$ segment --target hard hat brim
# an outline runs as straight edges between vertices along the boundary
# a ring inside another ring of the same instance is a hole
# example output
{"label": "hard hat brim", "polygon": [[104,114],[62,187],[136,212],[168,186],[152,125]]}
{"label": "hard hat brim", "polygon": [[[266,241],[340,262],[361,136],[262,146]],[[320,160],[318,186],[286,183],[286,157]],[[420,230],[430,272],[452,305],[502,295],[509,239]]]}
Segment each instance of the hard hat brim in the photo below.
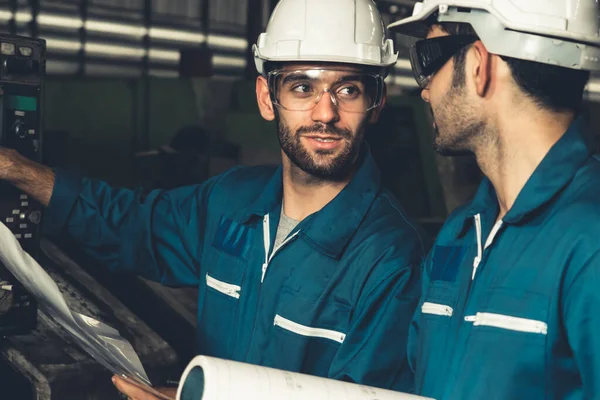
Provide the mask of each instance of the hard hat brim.
{"label": "hard hat brim", "polygon": [[387,27],[390,31],[419,38],[424,38],[427,34],[431,26],[424,22],[435,12],[435,8],[422,10],[418,14],[392,23]]}
{"label": "hard hat brim", "polygon": [[427,34],[430,28],[430,26],[423,21],[415,18],[413,21],[399,21],[389,25],[388,28],[390,31],[413,37],[420,38],[424,38]]}

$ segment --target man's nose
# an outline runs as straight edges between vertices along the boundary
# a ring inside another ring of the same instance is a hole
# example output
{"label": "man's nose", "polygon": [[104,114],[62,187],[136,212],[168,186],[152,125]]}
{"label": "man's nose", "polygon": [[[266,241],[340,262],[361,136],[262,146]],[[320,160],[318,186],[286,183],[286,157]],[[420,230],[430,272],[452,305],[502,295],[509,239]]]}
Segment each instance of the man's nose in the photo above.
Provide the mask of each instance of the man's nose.
{"label": "man's nose", "polygon": [[320,122],[324,124],[329,124],[338,120],[339,120],[339,114],[337,105],[335,103],[335,98],[329,91],[325,91],[321,94],[320,98],[314,108],[313,107],[311,118],[316,122]]}

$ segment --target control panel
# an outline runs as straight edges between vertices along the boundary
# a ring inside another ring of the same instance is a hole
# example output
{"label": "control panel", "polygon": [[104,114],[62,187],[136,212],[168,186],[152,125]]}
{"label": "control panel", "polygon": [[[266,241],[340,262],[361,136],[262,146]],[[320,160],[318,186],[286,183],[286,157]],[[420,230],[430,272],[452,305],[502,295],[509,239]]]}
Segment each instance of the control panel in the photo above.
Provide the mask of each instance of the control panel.
{"label": "control panel", "polygon": [[[24,156],[38,162],[42,161],[42,121],[41,104],[45,71],[45,60],[46,46],[44,40],[10,35],[0,35],[0,146],[14,149]],[[10,229],[25,250],[34,258],[39,257],[41,225],[43,213],[41,205],[27,195],[5,182],[0,182],[0,221]],[[37,307],[34,299],[0,263],[0,336],[25,333],[36,326]]]}

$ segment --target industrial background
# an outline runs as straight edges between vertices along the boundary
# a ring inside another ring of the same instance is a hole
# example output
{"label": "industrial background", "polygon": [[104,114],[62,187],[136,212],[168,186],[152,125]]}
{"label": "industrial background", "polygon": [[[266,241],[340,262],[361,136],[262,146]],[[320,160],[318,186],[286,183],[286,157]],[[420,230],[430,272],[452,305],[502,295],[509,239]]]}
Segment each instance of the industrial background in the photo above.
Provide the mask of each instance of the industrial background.
{"label": "industrial background", "polygon": [[[254,89],[256,74],[250,48],[264,28],[276,0],[0,0],[0,32],[43,38],[47,41],[47,73],[43,103],[44,127],[44,160],[48,165],[76,170],[118,186],[171,187],[200,182],[237,164],[278,163],[280,156],[274,124],[263,121],[257,110]],[[193,354],[196,313],[195,291],[190,289],[168,289],[139,278],[113,275],[86,262],[66,244],[43,240],[40,262],[63,289],[69,305],[116,327],[132,342],[153,380],[176,379]],[[481,176],[472,158],[442,158],[433,153],[430,115],[412,77],[402,40],[397,42],[401,58],[387,80],[389,100],[378,124],[369,129],[367,139],[386,182],[406,209],[434,235],[449,212],[472,196]],[[0,399],[118,399],[109,379],[110,373],[96,364],[49,319],[39,314],[37,329],[26,334],[6,336],[0,343]],[[593,77],[588,87],[584,112],[596,132],[600,126],[600,77]],[[375,1],[387,22],[404,17],[412,11],[413,0]]]}

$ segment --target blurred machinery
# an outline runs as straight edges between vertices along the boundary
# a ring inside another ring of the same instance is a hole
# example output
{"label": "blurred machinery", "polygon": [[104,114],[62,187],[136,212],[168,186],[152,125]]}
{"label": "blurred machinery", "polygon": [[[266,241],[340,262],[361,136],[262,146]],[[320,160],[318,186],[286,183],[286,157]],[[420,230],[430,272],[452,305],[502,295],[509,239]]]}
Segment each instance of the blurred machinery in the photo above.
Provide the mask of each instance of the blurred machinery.
{"label": "blurred machinery", "polygon": [[[37,310],[35,301],[4,267],[0,265],[0,386],[2,399],[34,400],[103,399],[119,398],[110,380],[111,374],[87,355],[59,324]],[[178,376],[180,369],[176,353],[166,342],[57,247],[49,241],[41,241],[42,206],[6,183],[0,183],[0,221],[10,228],[24,249],[44,267],[59,286],[67,303],[71,309],[107,323],[120,331],[134,346],[152,381],[160,383]],[[0,35],[0,146],[14,149],[34,161],[41,162],[43,134],[42,111],[45,68],[45,41],[17,36]]]}
{"label": "blurred machinery", "polygon": [[[0,398],[9,400],[116,400],[120,398],[110,379],[112,374],[85,353],[74,339],[56,322],[43,313],[38,313],[37,327],[26,334],[7,336],[0,341]],[[134,347],[151,381],[159,385],[179,377],[182,367],[173,348],[161,337],[91,275],[53,243],[42,239],[38,261],[58,285],[68,306],[72,310],[102,321],[117,329]],[[120,281],[113,277],[113,282]]]}
{"label": "blurred machinery", "polygon": [[[41,107],[45,66],[45,56],[46,48],[45,41],[17,36],[0,35],[0,146],[15,149],[24,156],[36,161],[42,161],[42,138]],[[8,226],[26,251],[34,257],[38,257],[40,242],[40,224],[42,217],[42,207],[35,201],[6,183],[1,183],[0,188],[0,221]],[[34,328],[36,324],[36,307],[34,299],[27,293],[21,287],[4,267],[0,266],[0,335],[7,335],[24,333]]]}

